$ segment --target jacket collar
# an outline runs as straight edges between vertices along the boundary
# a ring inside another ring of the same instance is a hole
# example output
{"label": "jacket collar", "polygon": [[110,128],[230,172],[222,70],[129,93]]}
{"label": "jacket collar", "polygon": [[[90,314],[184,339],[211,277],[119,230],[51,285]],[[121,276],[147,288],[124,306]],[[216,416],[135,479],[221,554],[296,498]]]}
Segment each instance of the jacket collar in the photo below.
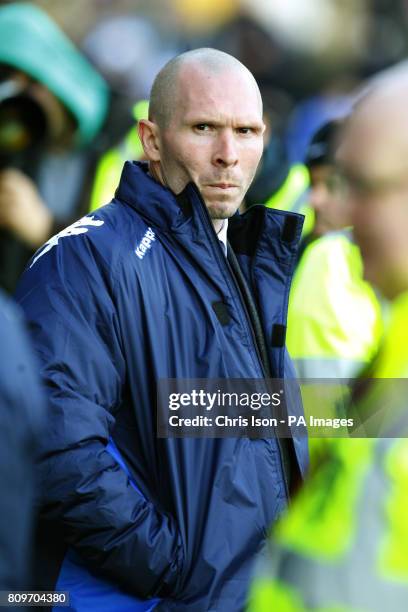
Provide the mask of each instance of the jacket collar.
{"label": "jacket collar", "polygon": [[126,162],[123,169],[119,185],[116,191],[115,196],[134,208],[148,223],[164,230],[176,230],[181,228],[191,215],[191,208],[186,205],[188,201],[187,193],[193,184],[189,184],[179,196],[175,196],[172,191],[159,183],[148,174],[148,166],[146,162]]}
{"label": "jacket collar", "polygon": [[[177,196],[169,189],[160,184],[148,174],[148,166],[146,162],[126,162],[122,172],[121,180],[116,191],[116,197],[131,206],[151,225],[166,231],[178,232],[191,231],[191,219],[197,231],[201,234],[199,217],[197,208],[205,206],[194,183],[189,183],[181,193]],[[274,258],[287,263],[294,257],[300,237],[303,221],[303,215],[267,208],[261,205],[251,207],[249,211],[242,215],[236,213],[230,220],[228,230],[228,238],[236,252],[252,256],[256,253],[273,254]]]}

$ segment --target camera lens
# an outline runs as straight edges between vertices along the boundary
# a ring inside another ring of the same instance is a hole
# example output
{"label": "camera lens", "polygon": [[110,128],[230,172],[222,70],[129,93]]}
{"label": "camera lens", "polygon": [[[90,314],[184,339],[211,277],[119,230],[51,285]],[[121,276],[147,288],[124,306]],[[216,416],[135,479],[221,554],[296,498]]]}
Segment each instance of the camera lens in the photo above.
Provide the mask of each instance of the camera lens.
{"label": "camera lens", "polygon": [[29,97],[24,95],[20,95],[2,100],[0,104],[0,155],[3,157],[10,154],[11,156],[40,145],[46,140],[47,134],[47,122],[46,117],[42,109],[34,100]]}

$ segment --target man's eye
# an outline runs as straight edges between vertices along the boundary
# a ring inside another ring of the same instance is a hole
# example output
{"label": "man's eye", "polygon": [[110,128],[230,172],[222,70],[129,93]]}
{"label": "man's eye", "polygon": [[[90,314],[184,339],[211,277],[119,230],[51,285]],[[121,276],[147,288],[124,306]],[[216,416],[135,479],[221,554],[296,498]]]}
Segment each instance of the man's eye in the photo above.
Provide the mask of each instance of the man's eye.
{"label": "man's eye", "polygon": [[243,134],[245,135],[250,134],[253,132],[253,129],[249,127],[241,127],[237,129],[238,133]]}
{"label": "man's eye", "polygon": [[201,123],[202,124],[198,124],[194,127],[199,131],[207,131],[209,130],[211,126],[209,124]]}

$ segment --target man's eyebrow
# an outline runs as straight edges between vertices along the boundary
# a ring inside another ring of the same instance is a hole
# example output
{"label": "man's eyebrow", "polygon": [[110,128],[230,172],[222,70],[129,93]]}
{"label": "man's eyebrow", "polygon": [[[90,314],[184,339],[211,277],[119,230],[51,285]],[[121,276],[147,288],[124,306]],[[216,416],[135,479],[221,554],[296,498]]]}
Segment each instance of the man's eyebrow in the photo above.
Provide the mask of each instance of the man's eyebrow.
{"label": "man's eyebrow", "polygon": [[[195,116],[184,116],[183,123],[190,125],[210,124],[216,127],[221,127],[225,125],[225,122],[222,120],[208,116],[199,115]],[[244,127],[257,128],[262,129],[264,125],[262,119],[253,119],[245,118],[239,119],[233,122],[234,127]]]}

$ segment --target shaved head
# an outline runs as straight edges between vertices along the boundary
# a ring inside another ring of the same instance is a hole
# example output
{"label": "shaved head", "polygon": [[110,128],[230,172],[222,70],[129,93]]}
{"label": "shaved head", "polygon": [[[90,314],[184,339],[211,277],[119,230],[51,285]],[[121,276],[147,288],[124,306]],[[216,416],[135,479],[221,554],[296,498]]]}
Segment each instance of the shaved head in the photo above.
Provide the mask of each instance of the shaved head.
{"label": "shaved head", "polygon": [[257,83],[251,72],[236,58],[220,50],[209,48],[201,48],[181,54],[175,57],[164,66],[155,78],[150,95],[149,114],[149,119],[157,124],[161,129],[165,129],[171,122],[174,111],[178,106],[181,94],[179,80],[182,73],[185,69],[198,70],[217,76],[228,70],[240,71],[248,80],[257,92],[260,106],[262,113],[262,100]]}
{"label": "shaved head", "polygon": [[251,72],[235,58],[218,50],[205,48],[188,52],[173,59],[160,71],[153,85],[150,102],[149,119],[140,121],[138,127],[146,158],[149,162],[149,171],[153,178],[170,189],[173,193],[178,194],[190,183],[194,183],[199,191],[217,232],[223,227],[225,221],[237,211],[254,176],[263,151],[263,135],[265,128],[262,115],[262,101],[258,86]]}
{"label": "shaved head", "polygon": [[387,298],[393,299],[400,293],[408,290],[408,82],[408,65],[404,63],[386,71],[375,78],[363,92],[345,128],[338,153],[338,158],[348,182],[355,238],[363,256],[365,278],[378,287]]}
{"label": "shaved head", "polygon": [[350,163],[364,171],[365,165],[371,174],[375,173],[378,180],[383,176],[388,177],[396,176],[408,172],[408,63],[403,64],[388,70],[376,77],[363,91],[361,96],[355,106],[352,114],[346,124],[342,145],[339,150],[339,160],[346,154]]}

